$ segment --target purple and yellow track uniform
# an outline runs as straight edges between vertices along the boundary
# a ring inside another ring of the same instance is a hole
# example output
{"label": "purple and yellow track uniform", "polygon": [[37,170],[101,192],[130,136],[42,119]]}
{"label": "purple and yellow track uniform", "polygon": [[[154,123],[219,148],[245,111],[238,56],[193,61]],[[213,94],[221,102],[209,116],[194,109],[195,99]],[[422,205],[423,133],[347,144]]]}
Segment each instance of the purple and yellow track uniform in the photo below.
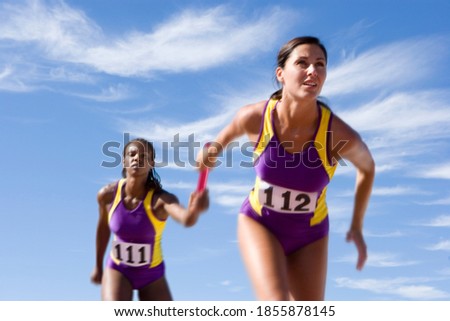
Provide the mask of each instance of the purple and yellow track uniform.
{"label": "purple and yellow track uniform", "polygon": [[154,190],[150,190],[143,201],[134,210],[128,210],[125,206],[122,200],[122,191],[127,180],[121,179],[118,183],[115,198],[109,212],[109,227],[113,234],[113,242],[109,258],[107,263],[108,267],[115,269],[122,273],[129,281],[134,289],[140,289],[164,276],[165,269],[163,259],[161,245],[162,234],[165,227],[166,221],[159,220],[154,214],[151,207]]}
{"label": "purple and yellow track uniform", "polygon": [[318,104],[319,114],[319,120],[313,140],[307,143],[301,152],[291,153],[287,152],[281,144],[274,129],[273,114],[278,102],[277,100],[269,100],[265,108],[260,134],[254,150],[254,167],[256,171],[256,179],[254,187],[242,205],[240,213],[252,218],[259,222],[275,235],[287,256],[304,246],[322,238],[327,235],[329,230],[328,211],[326,203],[326,191],[337,165],[331,163],[328,151],[328,135],[333,114],[327,107]]}

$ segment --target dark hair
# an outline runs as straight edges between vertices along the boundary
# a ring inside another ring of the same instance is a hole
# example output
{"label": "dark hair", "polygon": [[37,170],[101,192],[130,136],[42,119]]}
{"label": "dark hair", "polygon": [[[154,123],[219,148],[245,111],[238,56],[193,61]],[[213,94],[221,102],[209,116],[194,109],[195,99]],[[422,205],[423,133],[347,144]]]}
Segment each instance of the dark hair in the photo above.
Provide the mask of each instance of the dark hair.
{"label": "dark hair", "polygon": [[[302,37],[298,37],[294,38],[289,41],[284,45],[280,48],[277,58],[277,67],[284,68],[287,61],[294,49],[298,46],[304,44],[313,44],[318,46],[323,51],[326,61],[328,60],[327,55],[327,51],[325,47],[318,38],[310,36],[304,36]],[[275,92],[271,95],[271,99],[281,99],[282,92],[282,88]]]}
{"label": "dark hair", "polygon": [[[152,167],[153,168],[149,171],[146,183],[146,187],[149,189],[154,189],[158,191],[162,189],[162,186],[160,181],[160,177],[156,172],[156,170]],[[123,153],[123,158],[125,158],[126,152],[127,149],[129,145],[134,144],[141,144],[147,147],[148,151],[151,152],[151,160],[154,161],[155,157],[155,150],[152,143],[143,138],[138,138],[131,140],[124,146]],[[122,175],[125,179],[126,177],[126,170],[124,167],[122,170]]]}

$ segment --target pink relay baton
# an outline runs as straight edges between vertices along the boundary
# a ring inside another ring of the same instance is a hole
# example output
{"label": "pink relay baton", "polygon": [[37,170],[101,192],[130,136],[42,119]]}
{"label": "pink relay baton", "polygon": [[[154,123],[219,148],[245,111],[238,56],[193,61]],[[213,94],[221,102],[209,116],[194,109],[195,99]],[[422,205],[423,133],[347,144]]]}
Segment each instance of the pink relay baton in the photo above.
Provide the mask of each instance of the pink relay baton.
{"label": "pink relay baton", "polygon": [[[206,188],[209,171],[209,169],[207,166],[206,168],[200,171],[197,187],[197,191],[200,192],[202,191]],[[204,147],[205,148],[207,148],[210,144],[211,143],[206,143]]]}

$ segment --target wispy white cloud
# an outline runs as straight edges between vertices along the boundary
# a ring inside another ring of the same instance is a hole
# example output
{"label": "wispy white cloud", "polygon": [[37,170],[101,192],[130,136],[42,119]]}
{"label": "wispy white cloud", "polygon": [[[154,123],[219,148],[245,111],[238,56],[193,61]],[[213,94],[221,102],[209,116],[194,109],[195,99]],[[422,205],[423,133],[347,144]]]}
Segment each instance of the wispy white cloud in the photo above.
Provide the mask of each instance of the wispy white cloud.
{"label": "wispy white cloud", "polygon": [[439,227],[450,227],[450,215],[441,215],[439,216],[434,218],[428,221],[418,222],[412,224],[414,225],[420,226]]}
{"label": "wispy white cloud", "polygon": [[99,41],[102,37],[101,29],[81,11],[70,7],[62,1],[53,2],[52,4],[48,4],[44,1],[36,0],[30,0],[19,3],[5,3],[1,6],[0,17],[3,23],[0,27],[0,40],[8,40],[24,44],[34,43],[43,51],[42,54],[55,59],[69,60],[81,55],[88,45],[95,40]]}
{"label": "wispy white cloud", "polygon": [[159,164],[157,162],[156,166],[165,170],[167,169],[181,171],[192,171],[196,170],[195,166],[194,165],[189,163],[189,161],[181,160],[180,162],[176,162],[164,160],[161,160]]}
{"label": "wispy white cloud", "polygon": [[[420,262],[413,260],[403,260],[399,259],[397,254],[391,253],[382,253],[370,252],[366,264],[366,266],[385,268],[389,268],[409,266],[420,264]],[[351,255],[343,257],[333,260],[333,261],[341,263],[348,263],[355,264],[357,260],[356,255]]]}
{"label": "wispy white cloud", "polygon": [[[56,86],[60,87],[61,85],[74,83],[86,85],[92,85],[98,80],[83,70],[79,70],[65,66],[54,66],[43,63],[39,63],[39,59],[31,55],[28,58],[24,57],[16,57],[12,59],[8,55],[4,56],[0,56],[0,67],[3,61],[7,61],[3,69],[0,73],[0,91],[19,92],[23,93],[41,90],[55,90]],[[18,50],[17,55],[22,55],[22,51]]]}
{"label": "wispy white cloud", "polygon": [[416,195],[425,194],[427,193],[416,188],[407,186],[400,186],[396,185],[398,186],[388,187],[375,187],[373,190],[372,195],[377,196],[393,196],[412,195]]}
{"label": "wispy white cloud", "polygon": [[[333,209],[330,217],[333,221],[331,227],[331,231],[334,233],[343,235],[344,239],[350,227],[350,218],[351,220],[350,213],[350,204],[349,209],[345,211],[347,214],[346,220],[340,219],[342,220],[337,220],[334,213],[335,209],[334,205],[329,207]],[[377,231],[375,232],[369,229],[364,228],[363,233],[365,237],[370,238],[396,238],[405,236],[407,234],[403,231],[396,230],[392,231]],[[356,256],[352,257],[346,257],[348,261],[356,259]],[[342,214],[339,216],[343,216]]]}
{"label": "wispy white cloud", "polygon": [[423,178],[444,179],[450,179],[450,163],[445,163],[443,164],[436,164],[431,166],[427,166],[427,168],[423,168],[416,171],[416,175],[415,176]]}
{"label": "wispy white cloud", "polygon": [[[257,101],[261,100],[261,92],[268,92],[268,84],[255,83],[252,87],[246,88],[240,88],[238,92],[226,92],[226,94],[205,96],[203,100],[208,102],[202,117],[198,118],[193,121],[188,121],[182,120],[180,116],[177,120],[159,115],[149,119],[121,118],[117,120],[117,127],[120,132],[128,132],[135,136],[148,137],[153,141],[161,143],[174,141],[174,136],[178,135],[180,141],[188,141],[190,135],[194,135],[195,142],[204,142],[213,140],[222,128],[231,121],[240,107],[245,105],[252,101]],[[247,138],[243,138],[239,143],[243,143]],[[204,106],[197,106],[198,109]],[[189,111],[185,112],[188,116]]]}
{"label": "wispy white cloud", "polygon": [[220,206],[227,208],[231,208],[237,212],[245,198],[251,190],[253,181],[249,180],[247,181],[233,181],[218,183],[210,184],[209,187],[211,191],[214,191],[213,201]]}
{"label": "wispy white cloud", "polygon": [[[414,187],[396,185],[398,186],[379,187],[375,186],[373,189],[372,194],[374,196],[403,196],[418,195],[429,194],[426,192],[421,190]],[[348,197],[353,197],[354,195],[354,191],[352,190],[348,190],[339,193],[339,196]]]}
{"label": "wispy white cloud", "polygon": [[94,109],[102,113],[106,113],[117,116],[123,116],[127,115],[127,116],[131,115],[140,114],[140,115],[148,113],[154,110],[155,108],[154,106],[150,105],[146,106],[140,107],[134,107],[130,108],[129,106],[125,106],[117,107],[115,108],[110,106],[106,107],[90,106],[91,109]]}
{"label": "wispy white cloud", "polygon": [[431,61],[437,61],[445,56],[446,48],[443,42],[433,36],[428,38],[410,39],[389,44],[371,49],[356,56],[352,56],[344,61],[340,62],[338,66],[330,68],[326,86],[324,88],[324,95],[331,96],[350,94],[363,91],[370,91],[391,88],[397,89],[401,86],[423,79],[432,74],[432,68],[410,68],[417,64],[417,53],[424,48],[429,48],[432,56]]}
{"label": "wispy white cloud", "polygon": [[393,295],[401,299],[420,300],[425,300],[448,299],[450,294],[435,287],[425,284],[432,280],[425,278],[403,278],[381,279],[358,279],[358,280],[345,277],[335,278],[336,286],[339,287],[363,290],[378,294]]}
{"label": "wispy white cloud", "polygon": [[146,120],[124,119],[119,119],[118,122],[119,123],[118,128],[120,128],[124,131],[140,137],[151,137],[151,140],[157,142],[172,142],[175,140],[174,135],[178,136],[180,141],[188,141],[188,136],[195,134],[194,138],[196,142],[202,142],[212,140],[218,131],[218,129],[224,127],[226,123],[234,114],[233,109],[219,114],[209,117],[191,122],[182,122],[160,117],[157,119]]}
{"label": "wispy white cloud", "polygon": [[242,193],[246,194],[250,191],[253,182],[243,181],[230,181],[232,182],[217,183],[211,184],[211,186],[216,192],[221,194],[226,193],[237,193],[242,194]]}
{"label": "wispy white cloud", "polygon": [[378,238],[392,238],[405,236],[405,233],[397,230],[396,231],[383,233],[377,233],[370,231],[364,231],[364,235],[367,237]]}
{"label": "wispy white cloud", "polygon": [[96,81],[95,77],[92,76],[82,70],[78,70],[65,66],[57,66],[55,67],[50,67],[47,78],[43,73],[39,76],[45,78],[42,80],[47,80],[55,82],[64,82],[77,83],[90,84],[94,84]]}
{"label": "wispy white cloud", "polygon": [[25,45],[34,44],[43,57],[60,62],[82,64],[101,72],[123,76],[146,76],[155,71],[177,72],[210,68],[256,52],[266,51],[277,38],[281,30],[286,27],[286,23],[293,15],[292,11],[283,10],[275,7],[262,13],[260,17],[240,16],[225,5],[203,10],[184,10],[158,26],[152,32],[136,31],[119,36],[111,37],[105,34],[101,28],[82,11],[71,7],[62,1],[49,4],[44,1],[30,0],[20,4],[7,3],[0,6],[0,17],[2,21],[0,28],[0,40],[6,40]]}
{"label": "wispy white cloud", "polygon": [[236,293],[241,292],[247,289],[247,287],[240,285],[234,284],[236,283],[230,280],[224,280],[217,283],[208,283],[207,286],[213,288],[219,286],[223,288],[225,290],[231,293]]}
{"label": "wispy white cloud", "polygon": [[233,284],[233,282],[229,280],[225,280],[221,282],[220,281],[220,286],[221,285],[226,288],[229,292],[235,293],[240,292],[246,289],[246,287],[238,285]]}
{"label": "wispy white cloud", "polygon": [[334,232],[342,234],[343,233],[347,233],[348,229],[349,220],[351,217],[353,209],[353,205],[351,200],[344,200],[341,198],[335,198],[331,191],[328,191],[327,194],[328,199],[327,202],[330,213],[329,212],[330,218],[334,219],[334,227],[332,226]]}
{"label": "wispy white cloud", "polygon": [[[370,102],[358,108],[351,110],[339,111],[339,114],[349,123],[363,133],[368,132],[385,133],[390,135],[389,142],[393,142],[417,139],[421,141],[439,137],[444,137],[449,130],[447,125],[450,120],[450,115],[447,111],[450,109],[448,92],[432,90],[426,91],[404,92],[397,92],[383,99],[378,99]],[[378,141],[384,145],[384,141]]]}
{"label": "wispy white cloud", "polygon": [[[82,61],[109,73],[123,75],[138,75],[153,71],[166,71],[177,72],[189,70],[197,70],[211,67],[231,61],[241,56],[258,51],[265,51],[276,38],[283,25],[280,20],[285,21],[291,14],[276,8],[267,13],[261,18],[244,20],[231,13],[224,5],[210,9],[204,10],[186,10],[156,28],[153,33],[146,33],[136,32],[116,41],[111,45],[88,48],[86,57]],[[101,60],[97,57],[108,57]],[[184,53],[180,60],[180,52]]]}
{"label": "wispy white cloud", "polygon": [[434,244],[430,245],[425,247],[425,249],[432,251],[450,251],[450,240],[444,240]]}
{"label": "wispy white cloud", "polygon": [[[407,93],[397,92],[383,99],[370,101],[358,108],[337,112],[340,116],[354,128],[359,131],[367,142],[377,163],[377,170],[385,173],[391,171],[404,172],[404,175],[410,176],[416,168],[420,171],[437,157],[442,156],[437,151],[446,149],[446,138],[450,133],[448,125],[450,121],[450,101],[448,93],[441,91],[430,90]],[[427,155],[429,158],[422,158],[420,165],[413,160],[419,155]],[[447,175],[444,167],[443,178]]]}
{"label": "wispy white cloud", "polygon": [[[418,49],[425,45],[429,48],[433,48],[433,54],[436,62],[445,57],[446,47],[448,43],[441,38],[432,36],[427,38],[410,39],[371,49],[358,55],[349,55],[336,66],[330,68],[327,82],[324,88],[324,95],[332,97],[364,92],[365,96],[362,100],[358,101],[359,107],[353,108],[348,105],[344,108],[335,105],[335,111],[354,128],[360,132],[368,144],[374,156],[377,166],[377,174],[395,171],[403,171],[407,168],[418,168],[417,163],[410,164],[412,159],[418,155],[429,155],[434,151],[445,149],[445,139],[450,132],[448,125],[450,121],[450,108],[448,91],[425,89],[411,91],[410,87],[419,80],[422,85],[440,65],[433,62],[426,64],[416,74],[417,68],[408,67],[416,64]],[[421,176],[435,177],[441,171],[435,170]],[[447,168],[442,167],[443,173],[440,177],[446,178]],[[390,191],[374,189],[374,193],[385,193]],[[410,175],[414,171],[409,171],[404,175]],[[392,191],[390,192],[403,193],[404,191]],[[407,92],[405,84],[409,87]]]}
{"label": "wispy white cloud", "polygon": [[181,181],[177,181],[177,182],[165,180],[164,182],[164,186],[165,188],[176,189],[187,190],[191,190],[192,188],[192,184],[185,182]]}
{"label": "wispy white cloud", "polygon": [[445,276],[449,276],[450,278],[450,266],[449,268],[445,268],[439,271],[438,270],[438,274]]}
{"label": "wispy white cloud", "polygon": [[20,79],[22,78],[15,73],[15,68],[10,65],[6,65],[0,72],[0,91],[21,92],[29,92],[35,89],[33,88],[35,87],[25,84],[24,80]]}
{"label": "wispy white cloud", "polygon": [[[367,44],[369,40],[367,36],[369,30],[376,26],[377,22],[367,19],[361,19],[348,28],[340,30],[332,35],[333,41],[334,44],[338,44],[338,49],[340,50],[342,58],[346,60],[350,57],[354,57],[356,48],[360,47],[364,44]],[[352,49],[341,48],[343,43],[351,43]]]}
{"label": "wispy white cloud", "polygon": [[450,205],[450,196],[448,197],[441,198],[434,200],[429,201],[425,201],[417,202],[417,203],[421,205]]}
{"label": "wispy white cloud", "polygon": [[0,80],[4,79],[10,75],[11,73],[11,71],[9,67],[8,66],[4,68],[0,73]]}
{"label": "wispy white cloud", "polygon": [[244,195],[218,195],[218,196],[214,198],[214,202],[224,207],[226,207],[233,208],[237,210],[240,207],[244,200],[245,194]]}
{"label": "wispy white cloud", "polygon": [[[238,211],[245,198],[248,194],[251,188],[252,180],[247,182],[237,182],[215,183],[208,183],[208,188],[210,191],[211,197],[211,201],[220,206]],[[163,184],[165,188],[173,189],[192,190],[195,188],[194,184],[180,181],[176,182],[164,181]]]}
{"label": "wispy white cloud", "polygon": [[[211,196],[211,200],[216,204],[228,208],[232,208],[238,210],[251,188],[251,181],[246,182],[237,182],[215,183],[208,183],[209,192],[214,194]],[[176,182],[164,181],[164,187],[174,189],[193,190],[193,184],[180,181]]]}
{"label": "wispy white cloud", "polygon": [[392,160],[388,162],[390,163],[377,164],[379,163],[376,164],[376,173],[378,174],[386,172],[390,172],[396,169],[398,169],[402,167],[402,166],[401,162],[399,162],[395,163],[395,160]]}
{"label": "wispy white cloud", "polygon": [[130,96],[130,92],[129,87],[123,84],[119,84],[114,86],[110,86],[106,89],[102,89],[100,93],[96,94],[73,94],[73,95],[90,100],[101,102],[114,102],[124,100]]}

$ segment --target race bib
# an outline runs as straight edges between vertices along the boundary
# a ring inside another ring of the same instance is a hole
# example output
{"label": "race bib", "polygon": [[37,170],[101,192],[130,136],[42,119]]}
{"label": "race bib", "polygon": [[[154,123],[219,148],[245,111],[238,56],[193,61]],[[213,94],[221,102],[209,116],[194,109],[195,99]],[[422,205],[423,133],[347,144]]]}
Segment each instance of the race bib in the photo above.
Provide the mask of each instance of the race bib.
{"label": "race bib", "polygon": [[271,184],[261,180],[259,185],[258,196],[260,204],[265,207],[281,213],[302,214],[311,213],[315,211],[318,194],[317,192],[305,192],[291,189]]}
{"label": "race bib", "polygon": [[116,240],[112,242],[112,247],[111,251],[112,257],[124,264],[134,267],[142,266],[146,265],[150,265],[151,252],[151,248],[150,244],[129,243]]}

